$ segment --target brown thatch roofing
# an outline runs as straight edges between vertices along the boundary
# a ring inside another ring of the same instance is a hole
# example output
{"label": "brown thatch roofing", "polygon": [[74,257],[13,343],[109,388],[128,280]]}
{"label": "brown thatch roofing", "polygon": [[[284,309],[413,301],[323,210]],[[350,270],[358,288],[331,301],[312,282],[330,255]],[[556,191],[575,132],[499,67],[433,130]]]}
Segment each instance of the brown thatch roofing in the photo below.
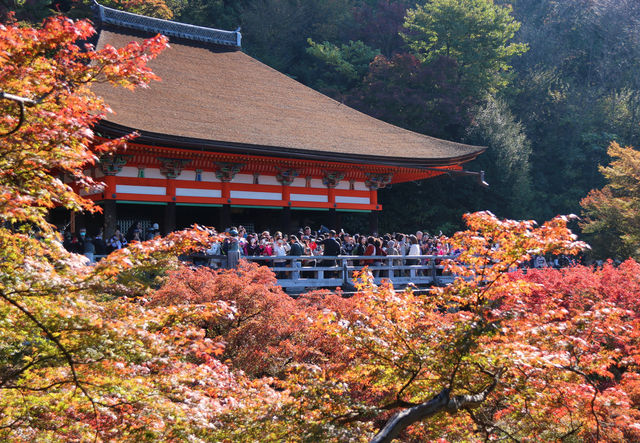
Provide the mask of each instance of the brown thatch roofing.
{"label": "brown thatch roofing", "polygon": [[[108,116],[97,130],[104,135],[118,135],[134,129],[142,133],[137,142],[158,145],[304,158],[420,167],[458,164],[475,158],[485,149],[438,139],[400,128],[365,115],[311,89],[239,51],[219,46],[178,39],[150,65],[163,81],[152,83],[149,88],[132,91],[100,84],[94,87],[95,92],[104,97],[115,113]],[[117,47],[140,38],[137,31],[104,23],[97,42],[99,48],[108,44]]]}

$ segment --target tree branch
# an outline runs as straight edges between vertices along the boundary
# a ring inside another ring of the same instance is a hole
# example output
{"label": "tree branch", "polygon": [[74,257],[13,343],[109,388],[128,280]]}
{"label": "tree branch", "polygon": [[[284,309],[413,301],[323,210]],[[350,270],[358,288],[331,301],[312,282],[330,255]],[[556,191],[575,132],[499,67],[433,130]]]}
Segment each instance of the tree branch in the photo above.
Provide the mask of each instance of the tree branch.
{"label": "tree branch", "polygon": [[396,414],[389,420],[385,426],[371,441],[371,443],[389,443],[401,433],[405,429],[414,423],[418,422],[442,412],[454,413],[461,409],[471,408],[483,402],[490,393],[494,390],[498,380],[498,375],[494,375],[492,383],[479,393],[475,394],[458,395],[451,397],[449,388],[445,388],[441,392],[431,399],[418,405],[404,410]]}

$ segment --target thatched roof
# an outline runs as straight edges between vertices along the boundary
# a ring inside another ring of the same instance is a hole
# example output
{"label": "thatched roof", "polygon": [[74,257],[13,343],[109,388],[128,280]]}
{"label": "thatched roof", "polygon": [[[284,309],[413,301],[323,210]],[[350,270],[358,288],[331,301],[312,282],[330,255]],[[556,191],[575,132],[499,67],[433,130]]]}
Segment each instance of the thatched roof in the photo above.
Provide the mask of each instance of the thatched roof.
{"label": "thatched roof", "polygon": [[[152,70],[163,79],[151,84],[149,88],[130,91],[105,85],[96,85],[93,90],[104,98],[116,113],[108,116],[97,130],[104,135],[117,135],[135,130],[143,134],[136,142],[157,145],[300,158],[395,165],[409,167],[452,165],[471,160],[481,153],[485,148],[445,141],[403,129],[363,114],[312,89],[261,63],[239,50],[240,33],[230,33],[228,46],[220,42],[208,42],[189,37],[188,31],[192,28],[187,25],[184,32],[179,28],[170,39],[170,47],[151,63]],[[145,29],[131,25],[130,14],[124,20],[114,19],[102,22],[97,44],[99,48],[109,45],[119,47],[144,35]],[[173,23],[144,17],[148,32],[156,32]]]}

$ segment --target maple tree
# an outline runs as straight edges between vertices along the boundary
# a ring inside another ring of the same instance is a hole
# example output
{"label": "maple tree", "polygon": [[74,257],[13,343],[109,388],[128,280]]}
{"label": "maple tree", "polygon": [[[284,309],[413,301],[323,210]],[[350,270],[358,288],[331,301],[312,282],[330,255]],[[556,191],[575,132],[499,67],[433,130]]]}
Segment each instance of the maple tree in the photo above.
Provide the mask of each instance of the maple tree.
{"label": "maple tree", "polygon": [[600,171],[609,183],[600,190],[592,190],[581,202],[585,218],[581,226],[585,233],[593,234],[596,246],[602,251],[610,256],[640,258],[640,151],[636,150],[631,147],[622,147],[614,141],[609,147],[607,152],[613,160],[609,166],[600,166]]}
{"label": "maple tree", "polygon": [[[166,269],[178,266],[177,254],[210,244],[210,232],[200,228],[173,234],[115,252],[96,266],[88,266],[85,258],[65,251],[55,230],[46,220],[47,210],[57,205],[73,210],[98,211],[92,202],[80,197],[60,176],[67,175],[82,188],[98,186],[82,170],[97,160],[97,155],[111,151],[125,140],[97,144],[90,129],[110,108],[91,92],[90,83],[104,81],[129,88],[143,86],[156,77],[145,64],[168,44],[162,35],[118,49],[108,46],[98,52],[90,45],[79,46],[76,42],[88,39],[94,31],[89,23],[59,17],[46,20],[40,28],[22,27],[11,23],[0,26],[0,90],[33,100],[22,124],[11,101],[2,101],[0,130],[3,134],[0,161],[0,404],[0,439],[34,440],[133,439],[177,438],[202,432],[209,424],[207,417],[187,413],[173,395],[197,378],[203,381],[201,390],[191,389],[192,397],[208,403],[211,411],[224,408],[235,391],[247,392],[242,379],[234,376],[220,361],[203,358],[204,353],[216,354],[221,347],[192,330],[193,311],[177,309],[144,309],[139,298],[116,297],[124,286],[140,296],[152,290],[127,278],[152,267]],[[229,310],[222,304],[198,306],[200,314],[223,315]],[[160,372],[174,376],[157,377]]]}

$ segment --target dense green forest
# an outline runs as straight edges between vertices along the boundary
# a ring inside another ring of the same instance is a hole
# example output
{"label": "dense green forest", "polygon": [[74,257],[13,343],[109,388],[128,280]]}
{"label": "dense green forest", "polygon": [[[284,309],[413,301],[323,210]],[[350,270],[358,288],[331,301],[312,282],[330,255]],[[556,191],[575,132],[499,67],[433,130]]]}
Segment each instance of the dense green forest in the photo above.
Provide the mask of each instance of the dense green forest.
{"label": "dense green forest", "polygon": [[[466,168],[486,171],[490,189],[480,188],[472,179],[443,177],[433,180],[402,184],[379,193],[385,209],[381,220],[383,229],[413,230],[417,227],[449,233],[460,227],[461,213],[486,208],[503,217],[545,219],[560,213],[580,213],[580,201],[590,190],[604,185],[597,166],[608,163],[607,147],[611,141],[638,146],[640,103],[640,3],[630,0],[422,0],[168,0],[104,0],[106,5],[204,26],[242,30],[244,50],[270,66],[361,111],[406,128],[440,138],[487,146],[487,152]],[[75,3],[65,0],[49,5],[40,0],[14,2],[19,8],[18,19],[36,20],[56,9],[75,17],[91,14],[89,1]],[[412,196],[412,205],[406,206],[406,196]]]}

